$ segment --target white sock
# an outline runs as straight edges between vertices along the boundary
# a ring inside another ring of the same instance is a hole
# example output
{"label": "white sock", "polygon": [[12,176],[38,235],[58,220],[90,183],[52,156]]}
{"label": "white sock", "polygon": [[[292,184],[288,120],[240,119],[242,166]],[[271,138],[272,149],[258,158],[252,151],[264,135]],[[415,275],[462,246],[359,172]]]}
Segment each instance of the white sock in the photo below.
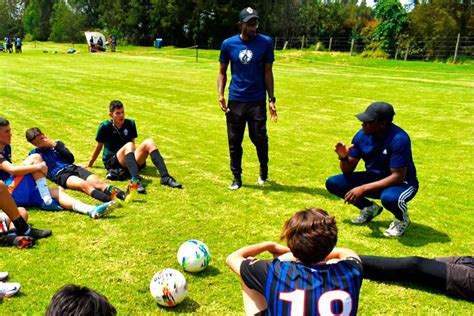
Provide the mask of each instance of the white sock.
{"label": "white sock", "polygon": [[35,180],[38,190],[42,199],[46,205],[50,205],[52,202],[52,198],[49,189],[47,185],[46,178],[44,177],[40,178]]}
{"label": "white sock", "polygon": [[89,214],[94,208],[94,206],[86,204],[77,200],[73,203],[73,210],[80,213],[85,214]]}

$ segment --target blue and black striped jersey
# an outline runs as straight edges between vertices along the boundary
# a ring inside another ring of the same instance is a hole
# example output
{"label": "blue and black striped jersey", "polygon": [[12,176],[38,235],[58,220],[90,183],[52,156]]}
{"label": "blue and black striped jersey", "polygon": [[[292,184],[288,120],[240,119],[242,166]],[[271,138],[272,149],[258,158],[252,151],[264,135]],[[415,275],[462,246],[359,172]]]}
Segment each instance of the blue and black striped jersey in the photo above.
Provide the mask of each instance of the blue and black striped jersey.
{"label": "blue and black striped jersey", "polygon": [[245,260],[242,264],[240,270],[242,279],[249,288],[254,289],[264,295],[268,305],[267,315],[297,316],[322,315],[357,315],[359,293],[362,282],[362,267],[359,261],[351,258],[347,260],[343,260],[333,264],[321,264],[309,266],[298,262],[275,260],[271,261],[261,260]]}

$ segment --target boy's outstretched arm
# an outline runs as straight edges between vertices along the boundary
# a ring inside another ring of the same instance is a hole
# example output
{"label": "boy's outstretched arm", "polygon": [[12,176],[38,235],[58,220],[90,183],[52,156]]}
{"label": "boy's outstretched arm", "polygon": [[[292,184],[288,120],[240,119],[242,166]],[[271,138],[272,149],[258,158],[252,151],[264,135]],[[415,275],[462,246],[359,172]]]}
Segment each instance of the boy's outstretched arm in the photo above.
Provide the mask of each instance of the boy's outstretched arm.
{"label": "boy's outstretched arm", "polygon": [[87,167],[92,167],[97,158],[102,150],[103,146],[103,143],[101,143],[97,142],[96,146],[93,151],[90,159],[87,165]]}

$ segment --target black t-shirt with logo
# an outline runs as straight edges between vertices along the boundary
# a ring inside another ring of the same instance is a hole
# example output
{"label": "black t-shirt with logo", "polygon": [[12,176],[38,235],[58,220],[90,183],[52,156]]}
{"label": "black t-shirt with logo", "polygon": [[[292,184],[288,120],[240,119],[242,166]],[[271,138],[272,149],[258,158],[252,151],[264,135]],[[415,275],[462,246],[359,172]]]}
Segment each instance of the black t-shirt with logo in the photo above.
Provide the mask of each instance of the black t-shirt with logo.
{"label": "black t-shirt with logo", "polygon": [[96,141],[104,144],[104,148],[103,152],[102,159],[104,163],[110,159],[114,155],[127,143],[132,141],[138,136],[135,121],[131,119],[125,119],[125,120],[121,128],[119,128],[114,125],[112,120],[108,120],[101,123],[98,129],[96,137]]}

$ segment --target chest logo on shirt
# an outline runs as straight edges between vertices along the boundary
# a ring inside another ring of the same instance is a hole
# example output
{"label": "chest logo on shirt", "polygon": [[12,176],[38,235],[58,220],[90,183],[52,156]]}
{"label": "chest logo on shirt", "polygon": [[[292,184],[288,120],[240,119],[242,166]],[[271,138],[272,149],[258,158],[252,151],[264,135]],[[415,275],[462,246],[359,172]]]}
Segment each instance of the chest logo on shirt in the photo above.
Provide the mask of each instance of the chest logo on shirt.
{"label": "chest logo on shirt", "polygon": [[124,132],[123,132],[125,136],[128,136],[129,132],[128,133],[128,129],[124,129]]}
{"label": "chest logo on shirt", "polygon": [[253,56],[253,52],[251,50],[245,49],[239,52],[239,58],[242,64],[247,64],[252,60]]}

